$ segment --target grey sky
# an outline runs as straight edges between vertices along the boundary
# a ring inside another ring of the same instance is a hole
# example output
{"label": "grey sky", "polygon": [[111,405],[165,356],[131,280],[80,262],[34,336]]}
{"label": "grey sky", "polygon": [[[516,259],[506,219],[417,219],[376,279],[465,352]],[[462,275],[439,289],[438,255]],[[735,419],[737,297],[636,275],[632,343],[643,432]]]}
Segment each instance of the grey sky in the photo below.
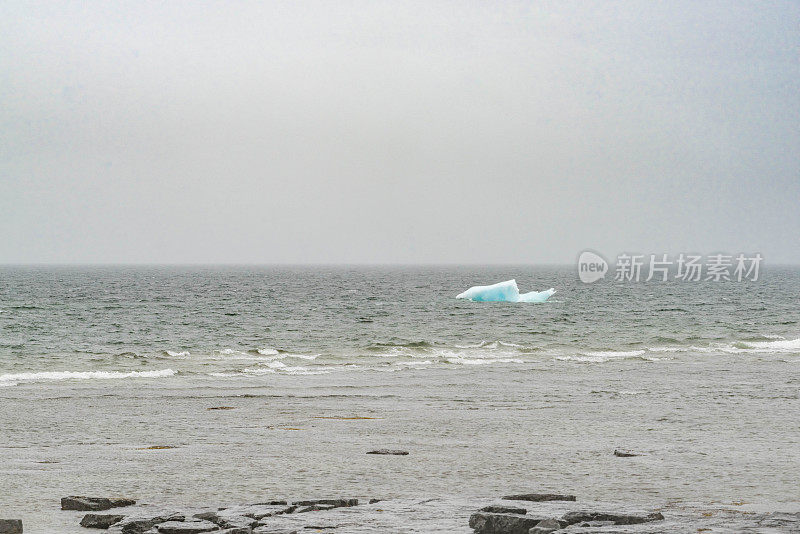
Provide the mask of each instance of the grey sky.
{"label": "grey sky", "polygon": [[572,262],[584,247],[605,253],[762,252],[767,263],[800,262],[800,8],[798,2],[402,2],[0,2],[0,262],[479,262]]}

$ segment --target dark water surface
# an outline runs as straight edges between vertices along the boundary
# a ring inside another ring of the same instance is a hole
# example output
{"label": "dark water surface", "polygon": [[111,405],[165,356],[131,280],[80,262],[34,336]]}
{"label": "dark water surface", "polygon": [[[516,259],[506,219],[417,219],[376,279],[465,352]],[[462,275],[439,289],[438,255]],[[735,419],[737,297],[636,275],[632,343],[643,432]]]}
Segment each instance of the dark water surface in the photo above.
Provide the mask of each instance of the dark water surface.
{"label": "dark water surface", "polygon": [[[3,517],[23,517],[27,532],[71,532],[57,510],[58,497],[69,494],[123,494],[157,502],[208,504],[246,502],[266,498],[340,495],[370,497],[451,496],[484,498],[511,492],[542,490],[576,493],[582,500],[622,501],[643,507],[680,503],[707,506],[751,506],[770,511],[800,508],[800,330],[800,269],[771,268],[755,283],[579,283],[572,267],[332,267],[264,268],[124,267],[0,268],[0,509]],[[515,278],[522,292],[556,287],[557,294],[545,304],[476,303],[454,299],[464,288]],[[411,451],[407,457],[376,457],[363,454],[376,447],[402,448]],[[614,448],[630,448],[644,455],[623,460],[612,455]]]}

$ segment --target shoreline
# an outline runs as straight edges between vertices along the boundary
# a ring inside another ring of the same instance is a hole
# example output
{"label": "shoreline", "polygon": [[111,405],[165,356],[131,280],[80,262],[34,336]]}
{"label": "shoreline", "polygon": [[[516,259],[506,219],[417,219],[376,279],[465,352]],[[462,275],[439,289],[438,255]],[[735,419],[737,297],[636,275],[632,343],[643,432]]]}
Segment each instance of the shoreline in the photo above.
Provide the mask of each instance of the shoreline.
{"label": "shoreline", "polygon": [[613,532],[618,533],[694,532],[734,531],[739,532],[796,532],[800,527],[800,511],[757,511],[746,503],[719,504],[715,506],[698,503],[665,503],[649,507],[621,503],[583,501],[579,496],[536,493],[479,498],[454,496],[380,499],[376,498],[278,499],[254,498],[252,502],[235,505],[209,506],[209,502],[190,506],[172,506],[162,503],[98,497],[63,497],[59,514],[65,525],[73,525],[69,532],[93,532],[104,531],[115,534],[194,534],[204,532],[216,532],[220,534],[299,534],[305,532],[319,532],[327,534],[407,533],[422,532],[433,534],[459,533],[466,534],[528,534]]}

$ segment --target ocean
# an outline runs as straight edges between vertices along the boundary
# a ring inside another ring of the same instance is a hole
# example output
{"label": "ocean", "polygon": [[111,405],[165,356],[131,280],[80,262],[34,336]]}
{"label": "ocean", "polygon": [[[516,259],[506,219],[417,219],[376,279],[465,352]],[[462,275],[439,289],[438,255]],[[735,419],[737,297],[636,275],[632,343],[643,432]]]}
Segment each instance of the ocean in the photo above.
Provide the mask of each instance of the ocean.
{"label": "ocean", "polygon": [[[766,266],[757,282],[580,282],[573,266],[272,266],[63,266],[0,266],[0,517],[23,518],[27,532],[81,532],[72,516],[58,510],[59,497],[78,494],[122,495],[174,505],[240,503],[265,498],[348,496],[367,498],[489,498],[515,492],[541,490],[572,493],[594,502],[618,501],[645,508],[738,506],[744,511],[800,510],[800,268]],[[467,288],[513,278],[523,292],[553,287],[558,291],[545,303],[482,303],[454,299]],[[364,452],[382,447],[408,450],[406,457],[373,457]],[[619,447],[642,455],[623,459],[612,455]]]}

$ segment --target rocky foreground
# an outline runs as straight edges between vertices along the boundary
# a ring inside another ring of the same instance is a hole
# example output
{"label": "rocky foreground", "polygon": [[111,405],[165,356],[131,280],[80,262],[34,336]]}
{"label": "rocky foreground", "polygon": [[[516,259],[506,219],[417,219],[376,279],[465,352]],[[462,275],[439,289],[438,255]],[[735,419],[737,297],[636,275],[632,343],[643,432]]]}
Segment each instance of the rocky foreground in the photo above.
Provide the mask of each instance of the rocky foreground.
{"label": "rocky foreground", "polygon": [[[658,510],[635,510],[607,503],[582,503],[573,495],[546,493],[522,493],[486,500],[449,498],[369,500],[364,502],[354,498],[314,499],[293,501],[270,500],[235,506],[175,509],[162,506],[135,503],[134,499],[73,496],[62,498],[61,509],[75,514],[82,527],[118,534],[198,534],[208,532],[219,534],[301,534],[307,532],[334,534],[400,533],[527,534],[627,533],[704,532],[800,532],[800,513],[760,513],[734,509],[734,505],[713,509],[697,505],[667,505]],[[22,521],[0,519],[0,534],[22,534]]]}

